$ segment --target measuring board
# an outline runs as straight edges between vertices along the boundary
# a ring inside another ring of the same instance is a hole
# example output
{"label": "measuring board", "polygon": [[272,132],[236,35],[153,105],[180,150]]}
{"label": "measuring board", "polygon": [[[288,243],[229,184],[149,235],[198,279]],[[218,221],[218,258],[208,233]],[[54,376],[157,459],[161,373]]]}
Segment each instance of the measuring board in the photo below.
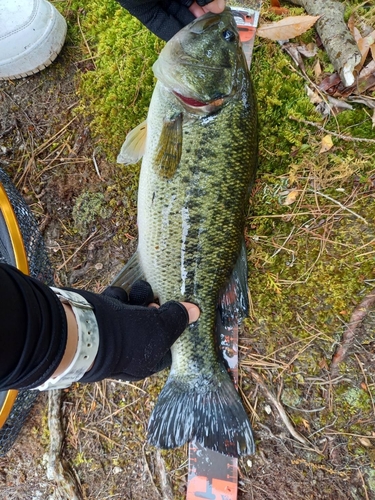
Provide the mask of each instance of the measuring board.
{"label": "measuring board", "polygon": [[[186,500],[204,499],[209,500],[237,500],[238,480],[238,459],[210,450],[195,442],[189,442],[188,477]],[[242,2],[238,1],[235,6],[230,5],[236,22],[246,60],[250,69],[254,44],[255,35],[258,24],[262,0],[243,0]],[[222,353],[232,377],[233,381],[236,386],[238,382],[238,340],[239,322],[235,320],[229,325],[221,328],[220,332]]]}
{"label": "measuring board", "polygon": [[[208,449],[197,443],[193,442],[189,444],[187,500],[207,499],[212,500],[237,500],[237,486],[238,466],[237,459]],[[232,326],[222,327],[221,340],[221,347],[225,361],[226,360],[234,382],[236,385],[238,378],[238,322]]]}

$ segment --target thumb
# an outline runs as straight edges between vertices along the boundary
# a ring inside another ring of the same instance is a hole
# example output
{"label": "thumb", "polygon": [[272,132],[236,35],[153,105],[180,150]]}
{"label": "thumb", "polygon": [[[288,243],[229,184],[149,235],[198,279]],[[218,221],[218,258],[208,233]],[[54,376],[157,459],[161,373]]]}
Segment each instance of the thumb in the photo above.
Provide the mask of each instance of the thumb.
{"label": "thumb", "polygon": [[156,309],[158,318],[166,335],[165,341],[171,346],[183,332],[191,322],[193,322],[197,320],[199,316],[199,310],[196,305],[188,303],[182,303],[175,301],[170,301],[165,303],[160,308]]}
{"label": "thumb", "polygon": [[189,303],[182,303],[175,301],[170,301],[165,303],[160,308],[149,308],[149,314],[154,316],[154,335],[151,335],[148,346],[146,350],[146,364],[148,364],[150,369],[155,371],[155,367],[165,355],[171,347],[184,331],[192,320],[196,320],[199,315],[199,310],[197,306]]}
{"label": "thumb", "polygon": [[189,319],[189,324],[193,323],[193,322],[197,321],[200,315],[200,311],[198,306],[194,304],[186,302],[181,302],[181,303],[186,309],[188,313]]}

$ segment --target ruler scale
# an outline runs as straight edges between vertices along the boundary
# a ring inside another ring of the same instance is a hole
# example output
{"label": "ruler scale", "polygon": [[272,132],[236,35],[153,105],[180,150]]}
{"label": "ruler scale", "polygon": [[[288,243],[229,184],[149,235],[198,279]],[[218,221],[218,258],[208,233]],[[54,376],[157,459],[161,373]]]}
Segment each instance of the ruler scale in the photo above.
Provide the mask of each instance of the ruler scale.
{"label": "ruler scale", "polygon": [[[203,499],[212,500],[237,500],[238,482],[238,459],[210,450],[195,442],[189,442],[188,477],[186,499],[191,500]],[[258,24],[262,0],[245,0],[237,1],[235,6],[230,5],[236,22],[246,60],[249,68],[251,64],[255,35]],[[221,349],[236,388],[238,381],[238,340],[239,322],[235,318],[230,325],[220,327]]]}
{"label": "ruler scale", "polygon": [[[208,449],[197,443],[193,442],[189,444],[188,477],[187,494],[186,496],[187,500],[207,499],[212,500],[237,500],[238,466],[238,459]],[[221,347],[224,359],[226,360],[234,382],[236,385],[238,378],[238,322],[235,320],[233,326],[221,327]]]}

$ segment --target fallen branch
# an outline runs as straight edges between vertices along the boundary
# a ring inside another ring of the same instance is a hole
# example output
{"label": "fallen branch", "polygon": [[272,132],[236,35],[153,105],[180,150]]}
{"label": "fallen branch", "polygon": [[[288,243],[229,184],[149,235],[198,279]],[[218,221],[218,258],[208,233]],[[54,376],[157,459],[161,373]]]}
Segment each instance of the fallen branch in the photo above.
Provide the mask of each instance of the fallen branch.
{"label": "fallen branch", "polygon": [[293,117],[294,116],[289,116],[290,119],[298,122],[301,123],[312,126],[327,134],[329,134],[335,137],[337,137],[345,141],[359,142],[363,142],[375,144],[375,139],[359,138],[346,135],[327,130],[322,126],[317,123],[302,119]]}
{"label": "fallen branch", "polygon": [[339,366],[346,358],[348,351],[351,347],[359,327],[368,313],[371,306],[375,304],[375,291],[373,291],[368,295],[366,296],[354,310],[342,338],[342,341],[340,345],[337,349],[332,359],[330,370],[331,376],[333,378],[337,377],[339,373]]}
{"label": "fallen branch", "polygon": [[353,84],[355,80],[354,73],[355,68],[361,60],[361,54],[354,39],[344,21],[344,15],[345,7],[341,2],[330,0],[288,0],[294,4],[303,7],[307,13],[313,16],[321,16],[315,26],[324,46],[328,56],[334,67],[339,74],[344,86],[347,87]]}
{"label": "fallen branch", "polygon": [[296,431],[293,426],[290,420],[283,407],[276,398],[269,390],[266,385],[262,377],[255,371],[247,367],[243,367],[251,376],[255,381],[261,388],[263,392],[269,401],[275,408],[278,412],[287,429],[292,436],[298,441],[311,448],[311,443]]}
{"label": "fallen branch", "polygon": [[63,437],[63,432],[60,418],[61,398],[61,390],[49,390],[48,407],[48,422],[50,437],[50,447],[48,457],[47,474],[47,478],[56,483],[56,489],[52,498],[59,500],[82,500],[81,488],[72,472],[65,468],[61,459],[61,453]]}
{"label": "fallen branch", "polygon": [[159,450],[156,450],[155,455],[155,472],[158,474],[162,496],[163,500],[173,500],[174,496],[172,487],[166,471],[164,459],[163,459]]}

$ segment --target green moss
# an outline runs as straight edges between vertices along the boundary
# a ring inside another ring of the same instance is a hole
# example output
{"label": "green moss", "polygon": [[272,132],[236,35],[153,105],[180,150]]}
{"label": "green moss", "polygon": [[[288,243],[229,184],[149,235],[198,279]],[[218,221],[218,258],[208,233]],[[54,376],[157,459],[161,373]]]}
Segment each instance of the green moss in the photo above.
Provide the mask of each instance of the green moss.
{"label": "green moss", "polygon": [[[91,70],[81,74],[79,89],[82,103],[77,111],[91,116],[91,128],[100,140],[101,145],[111,160],[114,160],[127,133],[145,118],[154,84],[152,65],[164,44],[152,34],[114,0],[110,0],[104,3],[99,0],[72,1],[72,9],[77,10],[85,37],[93,49]],[[87,53],[88,59],[92,54]]]}
{"label": "green moss", "polygon": [[301,401],[301,391],[291,387],[284,389],[281,399],[283,403],[290,407],[298,407]]}
{"label": "green moss", "polygon": [[372,492],[375,492],[375,469],[373,469],[367,468],[367,483],[369,487]]}
{"label": "green moss", "polygon": [[[311,121],[335,133],[373,139],[371,116],[366,108],[357,104],[333,118],[325,119],[318,113],[306,94],[305,81],[287,54],[274,42],[257,38],[251,70],[258,99],[260,148],[258,177],[250,201],[246,233],[253,318],[245,321],[245,335],[257,352],[280,363],[281,368],[273,371],[274,378],[283,377],[285,402],[301,409],[309,405],[313,408],[327,407],[322,411],[292,415],[301,432],[309,426],[314,433],[329,425],[338,432],[364,433],[371,430],[359,425],[353,418],[359,413],[370,422],[372,409],[367,393],[346,384],[331,387],[332,409],[326,404],[327,386],[310,382],[311,378],[325,380],[333,352],[355,305],[368,292],[364,280],[374,279],[374,254],[361,255],[372,248],[367,246],[373,237],[372,223],[375,218],[375,208],[371,192],[375,153],[374,144],[348,141],[333,136],[334,147],[327,153],[319,155],[321,140],[326,133],[304,122]],[[154,84],[151,67],[163,44],[113,0],[74,0],[60,5],[69,4],[70,36],[86,52],[77,83],[81,104],[77,112],[90,118],[91,130],[110,162],[114,161],[127,132],[145,118]],[[90,204],[91,193],[76,201],[75,224],[83,230],[89,228],[91,211],[102,217],[110,216],[121,228],[117,236],[123,241],[136,233],[136,199],[139,165],[116,169],[104,194],[94,198],[94,208]],[[312,76],[314,63],[319,59],[324,71],[332,71],[332,65],[324,51],[320,49],[316,57],[304,60],[307,73]],[[347,1],[346,17],[353,13],[369,21],[372,10],[360,7],[361,1]],[[150,401],[155,401],[164,379],[157,377],[147,384]],[[341,373],[355,380],[359,371],[349,361],[340,367]],[[144,438],[144,429],[133,424],[131,431],[124,429],[124,437],[131,439],[132,431],[141,442]],[[283,204],[290,189],[298,190],[299,196],[292,205]],[[173,470],[177,454],[166,452],[165,456],[169,470]],[[354,438],[348,438],[349,448],[355,453],[363,453]],[[300,39],[306,43],[312,41],[315,32],[311,30]],[[266,22],[277,18],[264,7],[263,14]],[[75,25],[78,16],[84,37]],[[182,463],[185,456],[182,450],[177,459]],[[299,15],[303,9],[293,9],[292,14]],[[104,206],[111,211],[100,215]],[[134,439],[129,446],[137,447]]]}
{"label": "green moss", "polygon": [[90,227],[99,216],[102,219],[108,219],[113,211],[110,209],[103,193],[84,192],[76,199],[72,213],[75,226],[79,233],[84,235],[89,231]]}

